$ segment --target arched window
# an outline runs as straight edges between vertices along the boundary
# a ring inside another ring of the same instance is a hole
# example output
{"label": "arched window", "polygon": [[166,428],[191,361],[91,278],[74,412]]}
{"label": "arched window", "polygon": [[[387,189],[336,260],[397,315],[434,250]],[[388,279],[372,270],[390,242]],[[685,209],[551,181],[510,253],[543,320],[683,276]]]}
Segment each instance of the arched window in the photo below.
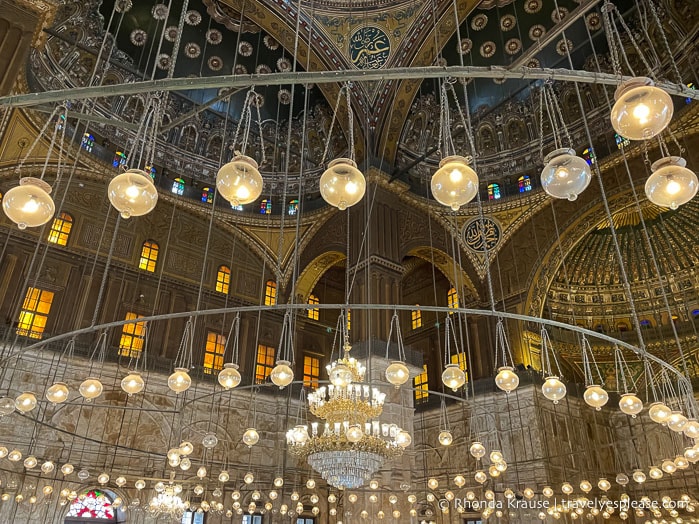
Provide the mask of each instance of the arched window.
{"label": "arched window", "polygon": [[591,147],[583,150],[581,157],[591,166],[595,164],[596,162],[596,156],[593,148]]}
{"label": "arched window", "polygon": [[429,394],[428,390],[429,390],[428,380],[427,365],[423,363],[423,371],[414,378],[414,397],[416,403],[422,403],[427,401]]}
{"label": "arched window", "polygon": [[58,217],[54,218],[48,236],[48,241],[62,246],[66,246],[73,224],[73,217],[69,214],[62,211]]}
{"label": "arched window", "polygon": [[156,242],[148,240],[143,243],[141,256],[139,264],[139,268],[150,272],[154,272],[155,270],[159,250],[159,246]]}
{"label": "arched window", "polygon": [[529,176],[527,175],[523,175],[518,178],[518,184],[519,192],[521,193],[531,191],[532,187],[531,184],[531,180]]}
{"label": "arched window", "polygon": [[615,142],[616,144],[618,149],[622,149],[630,145],[630,140],[622,136],[617,133],[616,132],[614,136],[615,138]]}
{"label": "arched window", "polygon": [[94,136],[89,133],[85,133],[83,136],[81,143],[81,147],[87,151],[90,152],[94,151],[93,150],[95,141]]}
{"label": "arched window", "polygon": [[[319,308],[308,308],[308,318],[314,320],[319,320]],[[308,304],[314,305],[319,303],[319,298],[311,294],[308,299]]]}
{"label": "arched window", "polygon": [[228,294],[229,290],[231,274],[230,268],[224,265],[220,265],[217,272],[216,287],[216,291],[224,294]]}
{"label": "arched window", "polygon": [[447,296],[447,304],[449,308],[455,309],[459,308],[459,303],[458,294],[455,288],[453,287],[448,291]]}
{"label": "arched window", "polygon": [[640,326],[645,329],[647,328],[651,328],[652,326],[652,324],[650,320],[648,319],[642,319],[640,322]]}
{"label": "arched window", "polygon": [[232,209],[236,211],[243,211],[243,206],[239,204],[236,204],[238,205],[232,203],[231,206]]}
{"label": "arched window", "polygon": [[117,167],[125,166],[128,160],[127,156],[124,152],[117,151],[115,154],[113,161],[113,167],[119,168]]}
{"label": "arched window", "polygon": [[224,335],[208,330],[203,365],[204,374],[212,374],[223,369],[223,364],[226,341],[226,337]]}
{"label": "arched window", "polygon": [[289,202],[288,206],[288,210],[287,212],[289,216],[295,216],[298,212],[299,203],[298,199],[294,199]]}
{"label": "arched window", "polygon": [[116,511],[112,504],[112,498],[101,490],[94,489],[85,492],[72,503],[66,516],[65,523],[70,524],[77,523],[87,519],[99,520],[116,522]]}
{"label": "arched window", "polygon": [[272,212],[272,203],[271,199],[263,199],[260,204],[260,214],[271,214]]}
{"label": "arched window", "polygon": [[[418,309],[416,310],[411,311],[411,326],[413,330],[420,328],[422,325],[421,310]],[[419,303],[414,306],[419,306]]]}
{"label": "arched window", "polygon": [[157,172],[156,168],[153,166],[145,166],[144,170],[149,174],[152,180],[155,180],[155,175],[156,177]]}
{"label": "arched window", "polygon": [[699,309],[695,309],[692,311],[692,315],[693,319],[695,319],[699,318]]}
{"label": "arched window", "polygon": [[501,199],[500,185],[497,183],[492,183],[487,186],[488,194],[488,199],[491,200]]}
{"label": "arched window", "polygon": [[185,181],[181,178],[177,178],[173,181],[172,192],[173,193],[179,195],[183,195],[185,187]]}
{"label": "arched window", "polygon": [[265,289],[265,295],[264,304],[268,306],[276,305],[277,301],[277,285],[275,281],[270,280],[266,282]]}
{"label": "arched window", "polygon": [[[124,324],[122,330],[120,341],[118,355],[133,358],[138,358],[142,351],[145,335],[146,323],[142,321],[138,321],[133,323]],[[125,320],[133,320],[143,318],[143,316],[133,312],[127,312]]]}
{"label": "arched window", "polygon": [[625,332],[629,331],[629,326],[627,322],[625,322],[621,321],[617,323],[617,330],[620,332]]}
{"label": "arched window", "polygon": [[[691,82],[687,84],[687,86],[688,88],[694,90],[695,88],[695,84],[692,82]],[[689,97],[688,96],[685,100],[685,103],[688,104],[692,103],[693,99]]]}
{"label": "arched window", "polygon": [[18,321],[16,333],[21,336],[26,336],[32,338],[41,339],[47,323],[50,310],[54,296],[53,291],[44,290],[37,288],[29,287],[25,295]]}
{"label": "arched window", "polygon": [[212,190],[208,187],[203,187],[202,190],[201,201],[205,203],[212,203],[213,201],[214,195]]}

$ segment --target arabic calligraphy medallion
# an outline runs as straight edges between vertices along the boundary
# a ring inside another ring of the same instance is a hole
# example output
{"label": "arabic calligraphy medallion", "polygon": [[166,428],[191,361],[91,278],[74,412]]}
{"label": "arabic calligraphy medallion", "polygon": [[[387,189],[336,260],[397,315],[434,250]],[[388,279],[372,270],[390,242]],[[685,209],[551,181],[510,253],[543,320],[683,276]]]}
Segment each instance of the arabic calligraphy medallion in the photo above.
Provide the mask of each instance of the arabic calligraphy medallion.
{"label": "arabic calligraphy medallion", "polygon": [[498,243],[501,236],[500,229],[496,222],[490,218],[484,217],[483,219],[477,218],[468,223],[464,228],[463,234],[467,246],[474,251],[481,252],[485,249],[490,250],[494,248]]}
{"label": "arabic calligraphy medallion", "polygon": [[381,69],[386,63],[390,53],[390,41],[386,33],[381,28],[370,26],[360,28],[354,32],[349,41],[349,52],[352,63],[357,67],[361,69]]}

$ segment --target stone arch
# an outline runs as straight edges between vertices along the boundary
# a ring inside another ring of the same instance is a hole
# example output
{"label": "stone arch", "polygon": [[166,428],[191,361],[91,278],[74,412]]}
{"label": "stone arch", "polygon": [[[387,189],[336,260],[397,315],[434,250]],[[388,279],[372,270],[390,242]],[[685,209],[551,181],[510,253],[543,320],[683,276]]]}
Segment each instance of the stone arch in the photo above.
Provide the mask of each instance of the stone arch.
{"label": "stone arch", "polygon": [[445,252],[439,249],[428,246],[421,246],[412,249],[405,254],[408,256],[414,256],[422,259],[434,265],[463,296],[463,302],[465,302],[466,297],[471,296],[471,298],[477,299],[479,295],[471,279],[461,266],[449,255]]}
{"label": "stone arch", "polygon": [[495,131],[491,124],[487,123],[483,123],[478,129],[477,134],[477,143],[478,149],[482,154],[487,155],[493,154],[497,152],[497,140]]}
{"label": "stone arch", "polygon": [[346,255],[338,251],[328,251],[314,258],[303,270],[296,282],[295,287],[295,291],[300,303],[306,303],[310,294],[319,280],[328,269],[346,259]]}
{"label": "stone arch", "polygon": [[182,128],[179,138],[179,146],[185,149],[190,151],[194,151],[199,139],[199,135],[197,129],[194,125],[189,125]]}
{"label": "stone arch", "polygon": [[526,126],[523,120],[519,118],[511,118],[506,125],[506,134],[508,147],[512,149],[522,146],[529,142],[529,139]]}

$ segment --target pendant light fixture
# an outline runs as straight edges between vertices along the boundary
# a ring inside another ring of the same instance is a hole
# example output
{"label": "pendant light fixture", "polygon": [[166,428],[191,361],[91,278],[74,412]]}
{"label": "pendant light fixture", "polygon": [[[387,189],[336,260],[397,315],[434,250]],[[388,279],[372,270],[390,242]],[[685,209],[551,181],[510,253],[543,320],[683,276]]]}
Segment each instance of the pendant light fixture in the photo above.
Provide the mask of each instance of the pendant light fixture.
{"label": "pendant light fixture", "polygon": [[609,393],[602,387],[603,379],[594,357],[594,353],[586,336],[583,333],[581,343],[581,352],[586,389],[583,395],[584,402],[599,412],[609,401]]}
{"label": "pendant light fixture", "polygon": [[239,353],[240,314],[238,312],[232,324],[224,347],[223,356],[224,360],[227,352],[228,345],[232,338],[232,351],[231,362],[225,363],[218,375],[218,383],[226,390],[234,389],[241,383],[241,376],[237,362]]}
{"label": "pendant light fixture", "polygon": [[699,188],[699,181],[695,173],[686,167],[687,163],[684,158],[677,156],[666,156],[654,162],[651,167],[652,172],[645,185],[645,192],[648,200],[657,205],[675,210],[690,200],[696,195]]}
{"label": "pendant light fixture", "polygon": [[389,352],[392,342],[394,330],[396,334],[396,342],[398,353],[398,359],[391,362],[387,367],[385,371],[385,378],[389,383],[398,388],[407,382],[410,378],[410,374],[406,362],[406,355],[397,311],[394,311],[389,328],[389,333],[387,339],[386,352],[385,359],[390,362],[389,356]]}
{"label": "pendant light fixture", "polygon": [[[465,354],[459,351],[455,332],[452,326],[452,314],[447,314],[445,321],[445,338],[444,361],[444,369],[441,376],[443,384],[455,392],[465,384],[466,380],[466,376],[464,371],[458,363],[453,363],[453,357],[456,357],[457,362],[465,362]],[[454,354],[452,354],[452,342]]]}
{"label": "pendant light fixture", "polygon": [[281,332],[276,364],[270,374],[271,381],[281,389],[292,383],[294,378],[294,373],[291,367],[291,363],[294,357],[293,342],[293,330],[291,312],[287,311],[284,316]]}
{"label": "pendant light fixture", "polygon": [[[512,364],[513,360],[510,348],[507,339],[502,318],[499,318],[496,325],[495,346],[495,351],[496,367],[498,371],[495,378],[495,383],[498,388],[507,393],[514,391],[519,386],[519,378],[516,373]],[[498,367],[498,363],[502,364]]]}

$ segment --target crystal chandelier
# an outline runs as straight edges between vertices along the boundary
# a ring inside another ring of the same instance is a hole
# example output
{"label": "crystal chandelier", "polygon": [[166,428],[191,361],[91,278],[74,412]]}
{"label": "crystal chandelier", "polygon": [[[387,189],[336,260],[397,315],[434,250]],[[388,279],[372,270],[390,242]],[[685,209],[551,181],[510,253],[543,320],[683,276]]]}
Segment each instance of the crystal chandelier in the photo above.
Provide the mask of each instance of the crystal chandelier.
{"label": "crystal chandelier", "polygon": [[377,420],[383,410],[385,394],[368,384],[363,384],[365,367],[350,355],[351,346],[345,340],[343,357],[326,366],[331,384],[318,388],[308,395],[309,408],[312,414],[324,421],[324,428],[317,422],[312,422],[310,435],[307,425],[298,425],[287,432],[287,443],[291,454],[304,459],[331,485],[340,489],[347,488],[352,489],[360,487],[378,471],[386,461],[400,456],[411,440],[410,434],[397,426]]}
{"label": "crystal chandelier", "polygon": [[182,500],[179,494],[182,490],[181,486],[177,484],[171,484],[166,486],[153,497],[148,506],[148,510],[151,514],[159,516],[163,515],[167,515],[173,518],[180,518],[189,505],[188,503]]}

